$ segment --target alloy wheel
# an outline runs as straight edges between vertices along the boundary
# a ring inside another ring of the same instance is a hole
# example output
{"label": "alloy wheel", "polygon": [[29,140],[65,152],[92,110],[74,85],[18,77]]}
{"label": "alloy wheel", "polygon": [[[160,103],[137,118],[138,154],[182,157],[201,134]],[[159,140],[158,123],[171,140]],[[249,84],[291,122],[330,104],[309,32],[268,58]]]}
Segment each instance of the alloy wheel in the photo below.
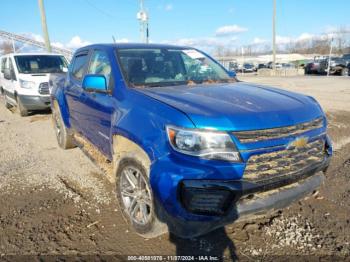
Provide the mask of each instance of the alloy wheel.
{"label": "alloy wheel", "polygon": [[55,131],[58,142],[61,146],[62,142],[62,137],[61,132],[62,134],[62,129],[61,122],[57,113],[55,112],[53,113],[54,117]]}
{"label": "alloy wheel", "polygon": [[122,170],[120,180],[120,186],[122,201],[125,208],[126,213],[134,223],[141,225],[145,225],[151,220],[153,208],[152,197],[150,189],[148,184],[145,178],[142,173],[138,168],[131,166],[127,166]]}

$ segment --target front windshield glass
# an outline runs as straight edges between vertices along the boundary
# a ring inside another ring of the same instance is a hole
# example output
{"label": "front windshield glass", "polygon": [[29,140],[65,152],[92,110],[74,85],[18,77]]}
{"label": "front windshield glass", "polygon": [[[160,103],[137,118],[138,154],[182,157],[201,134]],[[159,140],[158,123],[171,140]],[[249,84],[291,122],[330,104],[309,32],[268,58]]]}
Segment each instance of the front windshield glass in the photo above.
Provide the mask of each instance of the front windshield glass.
{"label": "front windshield glass", "polygon": [[133,49],[118,49],[117,53],[122,69],[125,78],[131,86],[140,87],[152,87],[161,86],[182,85],[209,84],[225,82],[235,82],[236,80],[230,77],[226,71],[219,65],[211,59],[202,53],[194,49],[161,49],[157,48],[139,49],[131,48]]}
{"label": "front windshield glass", "polygon": [[25,55],[21,56],[15,56],[17,66],[19,73],[27,74],[46,73],[62,73],[66,72],[67,66],[67,62],[63,56],[45,55]]}

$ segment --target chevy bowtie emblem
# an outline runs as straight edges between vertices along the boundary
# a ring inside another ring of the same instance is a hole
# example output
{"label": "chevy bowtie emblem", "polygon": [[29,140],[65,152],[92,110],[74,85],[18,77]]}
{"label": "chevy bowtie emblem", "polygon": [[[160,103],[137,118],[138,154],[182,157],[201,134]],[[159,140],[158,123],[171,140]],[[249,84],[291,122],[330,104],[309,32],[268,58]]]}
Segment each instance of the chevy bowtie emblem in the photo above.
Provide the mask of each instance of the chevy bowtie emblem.
{"label": "chevy bowtie emblem", "polygon": [[308,142],[308,138],[306,137],[302,137],[298,138],[292,142],[290,143],[288,147],[291,148],[289,147],[301,148],[306,146]]}

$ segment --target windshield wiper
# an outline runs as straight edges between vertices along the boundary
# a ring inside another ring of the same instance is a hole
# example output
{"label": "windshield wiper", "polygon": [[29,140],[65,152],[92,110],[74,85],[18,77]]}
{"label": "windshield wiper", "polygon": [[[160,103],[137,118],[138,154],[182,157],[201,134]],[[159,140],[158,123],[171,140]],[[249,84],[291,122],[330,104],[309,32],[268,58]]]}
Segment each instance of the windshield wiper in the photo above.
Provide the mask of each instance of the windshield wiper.
{"label": "windshield wiper", "polygon": [[187,83],[187,81],[170,81],[168,82],[164,82],[146,83],[131,83],[136,87],[144,88],[161,87],[171,86],[186,85]]}
{"label": "windshield wiper", "polygon": [[228,79],[220,79],[216,81],[219,83],[235,83],[238,81],[236,79],[232,78]]}

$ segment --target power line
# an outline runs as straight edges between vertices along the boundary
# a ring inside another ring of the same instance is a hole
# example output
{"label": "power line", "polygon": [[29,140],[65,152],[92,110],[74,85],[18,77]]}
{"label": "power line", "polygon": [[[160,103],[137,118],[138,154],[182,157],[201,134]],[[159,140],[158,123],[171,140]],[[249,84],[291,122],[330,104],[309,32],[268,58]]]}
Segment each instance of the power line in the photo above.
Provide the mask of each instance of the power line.
{"label": "power line", "polygon": [[113,15],[100,8],[88,0],[84,0],[84,1],[96,10],[102,14],[114,19],[115,19],[118,18]]}

